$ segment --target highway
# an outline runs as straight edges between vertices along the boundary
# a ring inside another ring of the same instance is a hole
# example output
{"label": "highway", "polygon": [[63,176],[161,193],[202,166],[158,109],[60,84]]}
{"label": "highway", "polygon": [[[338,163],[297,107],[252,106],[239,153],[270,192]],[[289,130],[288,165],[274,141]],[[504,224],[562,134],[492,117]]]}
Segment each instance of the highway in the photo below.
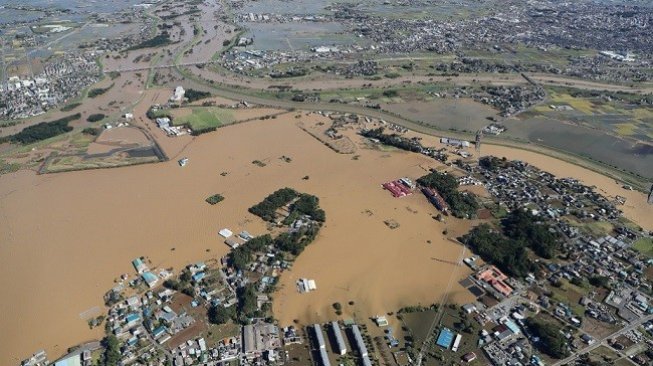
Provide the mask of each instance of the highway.
{"label": "highway", "polygon": [[622,328],[615,332],[601,339],[596,341],[592,344],[585,347],[573,353],[568,357],[553,364],[551,366],[559,366],[567,364],[571,362],[581,355],[589,352],[599,347],[604,344],[608,339],[616,337],[631,330],[635,329],[645,323],[653,319],[653,315],[648,315],[650,316],[643,317],[636,321],[630,324],[626,327]]}

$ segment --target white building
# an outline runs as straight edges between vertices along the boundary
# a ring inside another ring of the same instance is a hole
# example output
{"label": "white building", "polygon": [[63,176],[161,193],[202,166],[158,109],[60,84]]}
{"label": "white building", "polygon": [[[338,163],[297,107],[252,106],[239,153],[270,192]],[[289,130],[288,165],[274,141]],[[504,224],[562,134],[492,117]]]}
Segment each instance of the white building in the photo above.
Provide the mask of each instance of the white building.
{"label": "white building", "polygon": [[175,89],[173,94],[169,101],[179,103],[183,102],[185,94],[185,91],[183,87],[181,86],[177,86]]}

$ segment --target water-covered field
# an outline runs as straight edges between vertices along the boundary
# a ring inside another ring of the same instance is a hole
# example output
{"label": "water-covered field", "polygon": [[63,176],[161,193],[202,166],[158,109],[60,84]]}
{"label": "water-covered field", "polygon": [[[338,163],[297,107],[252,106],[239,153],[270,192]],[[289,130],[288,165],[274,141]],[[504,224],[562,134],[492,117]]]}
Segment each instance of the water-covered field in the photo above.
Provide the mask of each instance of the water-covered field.
{"label": "water-covered field", "polygon": [[594,159],[641,175],[648,178],[653,178],[653,172],[651,168],[653,164],[653,145],[641,143],[628,139],[616,137],[596,129],[582,128],[571,124],[540,118],[535,118],[524,121],[510,120],[503,122],[509,130],[505,135],[528,140],[533,142]]}

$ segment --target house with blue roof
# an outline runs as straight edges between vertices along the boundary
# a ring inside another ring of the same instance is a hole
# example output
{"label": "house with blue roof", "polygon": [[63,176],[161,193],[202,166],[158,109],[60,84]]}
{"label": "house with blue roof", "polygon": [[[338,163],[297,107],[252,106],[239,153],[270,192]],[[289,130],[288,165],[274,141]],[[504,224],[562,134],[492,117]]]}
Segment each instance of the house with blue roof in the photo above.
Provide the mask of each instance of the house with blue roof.
{"label": "house with blue roof", "polygon": [[80,366],[82,365],[81,360],[81,355],[78,353],[75,353],[68,355],[60,359],[54,363],[54,366]]}
{"label": "house with blue roof", "polygon": [[132,263],[137,273],[142,274],[142,273],[147,271],[148,269],[147,265],[140,259],[142,258],[137,258],[133,260]]}
{"label": "house with blue roof", "polygon": [[150,288],[154,287],[157,283],[158,282],[158,278],[154,273],[150,272],[143,272],[141,276],[142,278]]}
{"label": "house with blue roof", "polygon": [[160,337],[161,336],[166,333],[167,329],[165,326],[159,326],[159,327],[153,330],[152,333],[153,337],[156,338]]}
{"label": "house with blue roof", "polygon": [[140,316],[136,313],[131,313],[127,315],[125,319],[126,323],[127,326],[131,326],[135,324],[140,320]]}
{"label": "house with blue roof", "polygon": [[198,282],[200,282],[206,276],[205,272],[198,272],[193,275],[192,276],[192,280],[197,283]]}
{"label": "house with blue roof", "polygon": [[449,349],[453,341],[455,336],[454,332],[447,328],[443,328],[438,337],[436,343],[441,347],[447,349]]}

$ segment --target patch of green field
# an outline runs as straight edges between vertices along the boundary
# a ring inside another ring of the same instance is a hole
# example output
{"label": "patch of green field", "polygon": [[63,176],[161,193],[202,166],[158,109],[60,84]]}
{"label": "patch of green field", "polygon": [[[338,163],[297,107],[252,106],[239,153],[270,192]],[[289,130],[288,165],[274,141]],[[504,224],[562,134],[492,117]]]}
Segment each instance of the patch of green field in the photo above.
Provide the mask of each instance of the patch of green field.
{"label": "patch of green field", "polygon": [[621,124],[616,124],[614,125],[616,133],[622,136],[631,136],[635,134],[635,131],[637,127],[635,124],[631,123],[619,123]]}
{"label": "patch of green field", "polygon": [[634,364],[627,358],[622,358],[618,360],[613,364],[616,366],[631,366]]}
{"label": "patch of green field", "polygon": [[585,310],[579,303],[580,299],[588,294],[590,290],[590,285],[586,285],[583,287],[576,286],[566,281],[562,281],[562,285],[558,287],[551,286],[551,290],[553,293],[553,299],[557,301],[568,305],[576,316],[581,317],[584,315]]}
{"label": "patch of green field", "polygon": [[214,107],[192,107],[189,114],[179,116],[174,118],[173,123],[175,125],[187,125],[194,130],[200,130],[208,128],[219,127],[223,125],[229,124],[234,122],[234,117],[232,111],[226,109]]}
{"label": "patch of green field", "polygon": [[18,171],[20,168],[20,164],[12,163],[8,163],[4,160],[0,160],[0,175],[5,174],[12,173]]}
{"label": "patch of green field", "polygon": [[70,142],[73,146],[80,149],[84,149],[88,147],[95,139],[95,138],[96,137],[81,133],[79,133],[72,136]]}
{"label": "patch of green field", "polygon": [[235,337],[240,335],[240,325],[232,323],[226,323],[228,324],[216,325],[212,324],[208,326],[208,329],[204,335],[207,341],[207,346],[212,347],[216,345],[220,340],[231,337]]}
{"label": "patch of green field", "polygon": [[616,352],[609,348],[605,346],[601,346],[597,348],[590,352],[590,358],[594,360],[604,361],[609,362],[618,358],[619,358],[619,356]]}
{"label": "patch of green field", "polygon": [[604,236],[608,234],[613,230],[613,226],[610,222],[604,221],[592,221],[585,223],[581,223],[576,221],[570,220],[570,224],[578,227],[582,230],[593,236]]}
{"label": "patch of green field", "polygon": [[642,229],[641,226],[625,217],[620,217],[618,220],[619,222],[629,229],[637,232],[641,230]]}
{"label": "patch of green field", "polygon": [[651,238],[641,238],[639,239],[633,243],[632,248],[636,250],[642,254],[651,258],[653,258],[653,239]]}
{"label": "patch of green field", "polygon": [[594,105],[590,100],[582,98],[577,98],[565,93],[550,93],[550,103],[555,105],[559,104],[568,105],[580,112],[586,114],[590,115],[595,114]]}

